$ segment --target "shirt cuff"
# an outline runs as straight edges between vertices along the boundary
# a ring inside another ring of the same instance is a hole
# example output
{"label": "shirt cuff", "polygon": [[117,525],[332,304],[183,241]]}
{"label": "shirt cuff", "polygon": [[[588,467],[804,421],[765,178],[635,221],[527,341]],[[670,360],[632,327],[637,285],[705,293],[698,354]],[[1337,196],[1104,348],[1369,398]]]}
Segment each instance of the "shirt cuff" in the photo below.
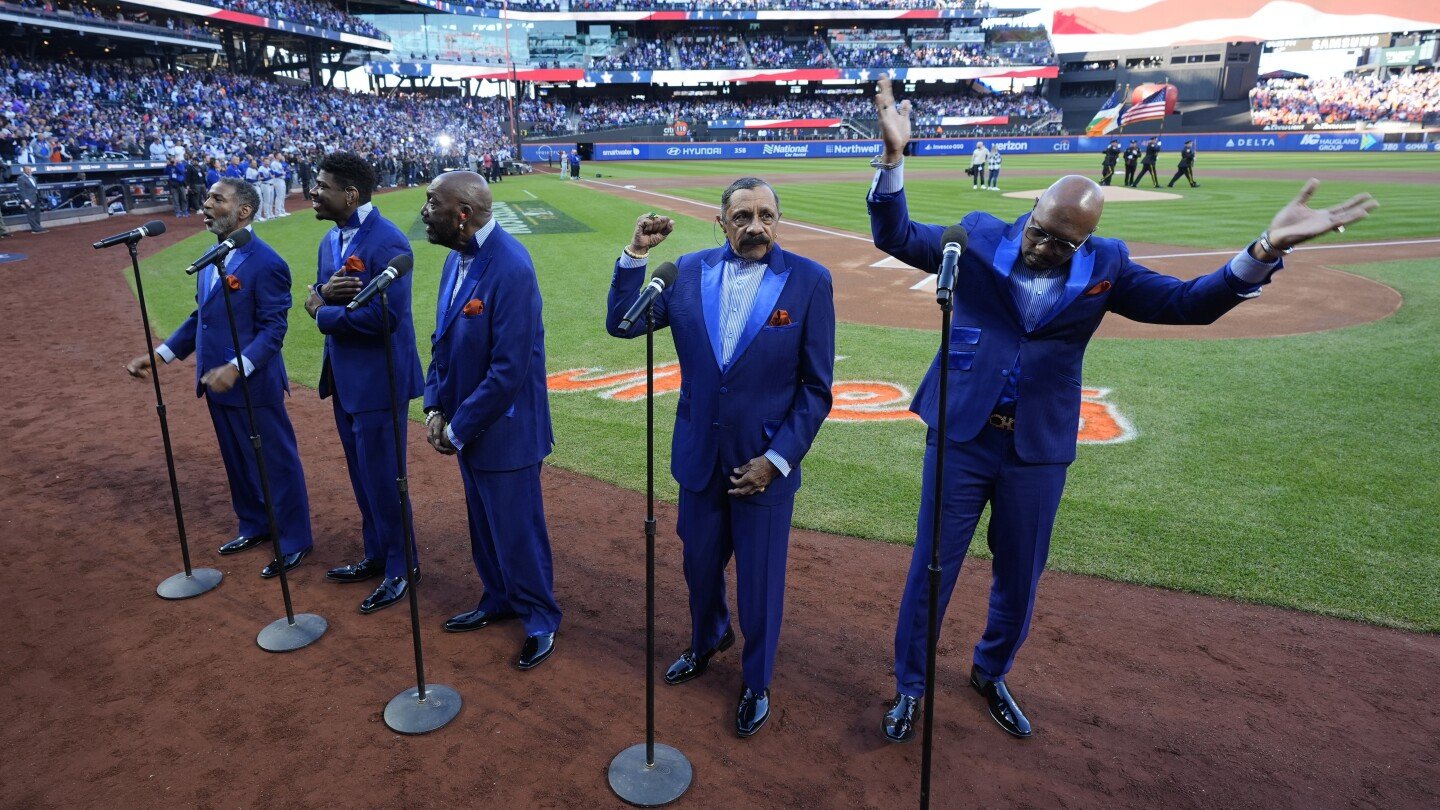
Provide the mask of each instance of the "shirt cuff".
{"label": "shirt cuff", "polygon": [[790,474],[791,470],[790,464],[776,450],[766,450],[765,456],[780,472],[782,476],[786,477]]}
{"label": "shirt cuff", "polygon": [[174,361],[177,356],[167,345],[163,343],[155,349],[155,353],[161,360],[167,364]]}
{"label": "shirt cuff", "polygon": [[444,432],[446,437],[453,446],[459,451],[463,449],[463,443],[458,440],[453,432],[451,424],[447,424]]}
{"label": "shirt cuff", "polygon": [[[240,359],[243,363],[244,376],[247,378],[252,375],[255,367],[248,357],[241,355]],[[238,368],[239,368],[234,360],[231,360],[229,364]]]}
{"label": "shirt cuff", "polygon": [[1283,266],[1283,261],[1265,262],[1255,259],[1249,252],[1249,246],[1236,255],[1227,265],[1225,276],[1227,282],[1236,294],[1245,298],[1252,298],[1259,295],[1261,285],[1268,283],[1272,274]]}
{"label": "shirt cuff", "polygon": [[870,191],[870,197],[879,194],[894,194],[900,192],[903,188],[903,162],[894,169],[877,169]]}
{"label": "shirt cuff", "polygon": [[623,251],[618,260],[618,266],[621,268],[642,268],[647,266],[648,262],[648,258],[634,258]]}

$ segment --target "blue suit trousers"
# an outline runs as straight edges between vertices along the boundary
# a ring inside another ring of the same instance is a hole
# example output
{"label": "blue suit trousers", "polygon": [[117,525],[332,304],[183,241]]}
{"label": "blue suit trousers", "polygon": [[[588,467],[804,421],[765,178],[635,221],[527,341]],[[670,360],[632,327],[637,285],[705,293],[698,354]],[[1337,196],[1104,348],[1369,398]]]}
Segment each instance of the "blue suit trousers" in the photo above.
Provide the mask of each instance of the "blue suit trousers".
{"label": "blue suit trousers", "polygon": [[[262,445],[280,539],[281,554],[289,554],[310,548],[313,544],[307,491],[294,431],[283,402],[255,407],[256,420]],[[239,522],[239,535],[260,536],[268,534],[268,525],[262,488],[251,442],[248,419],[245,408],[216,405],[207,395],[206,400],[215,430],[230,487],[233,508]]]}
{"label": "blue suit trousers", "polygon": [[522,619],[527,635],[553,633],[558,629],[562,614],[554,597],[551,550],[543,507],[539,463],[516,470],[500,472],[477,470],[465,461],[462,449],[460,465],[466,496],[472,556],[485,590],[477,608],[490,612],[516,612]]}
{"label": "blue suit trousers", "polygon": [[[386,578],[407,577],[403,541],[405,533],[396,480],[395,432],[390,411],[383,410],[348,413],[341,408],[337,397],[332,397],[336,422],[357,504],[360,508],[365,559],[384,560]],[[401,422],[401,442],[403,447],[408,433],[408,418]],[[418,569],[418,550],[415,556]]]}
{"label": "blue suit trousers", "polygon": [[731,557],[735,557],[739,621],[744,640],[742,671],[745,684],[755,691],[767,689],[771,682],[782,622],[789,535],[794,496],[773,504],[757,504],[752,499],[729,496],[729,476],[722,471],[700,493],[680,487],[677,532],[683,542],[683,561],[692,621],[692,648],[699,654],[712,650],[729,627],[730,618],[726,600],[725,570]]}
{"label": "blue suit trousers", "polygon": [[[945,478],[941,517],[941,581],[939,607],[940,626],[981,513],[989,502],[991,511],[987,540],[993,556],[993,576],[986,629],[974,652],[973,663],[988,677],[999,680],[1007,673],[1028,632],[1038,583],[1046,563],[1051,535],[1069,463],[1032,464],[1022,461],[1014,450],[1014,433],[986,426],[974,440],[963,443],[945,440]],[[897,692],[917,698],[924,695],[929,593],[928,574],[932,544],[932,513],[935,502],[933,482],[937,434],[928,431],[922,495],[917,524],[917,536],[900,608],[895,641]]]}

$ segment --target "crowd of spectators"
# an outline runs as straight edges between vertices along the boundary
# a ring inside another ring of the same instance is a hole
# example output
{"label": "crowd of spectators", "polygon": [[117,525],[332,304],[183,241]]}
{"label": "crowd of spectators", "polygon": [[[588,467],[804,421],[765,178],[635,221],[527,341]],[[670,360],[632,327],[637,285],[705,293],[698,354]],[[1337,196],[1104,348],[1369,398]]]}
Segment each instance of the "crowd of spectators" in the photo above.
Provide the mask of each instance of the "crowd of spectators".
{"label": "crowd of spectators", "polygon": [[344,149],[397,159],[434,156],[462,158],[474,151],[489,151],[508,141],[509,113],[503,100],[390,96],[354,93],[209,70],[173,71],[85,61],[32,61],[5,55],[0,66],[0,158],[10,162],[43,162],[106,156],[140,158],[198,155],[227,159],[236,155],[321,152]]}
{"label": "crowd of spectators", "polygon": [[762,34],[749,38],[749,52],[755,68],[783,68],[792,67],[815,68],[826,68],[835,67],[835,63],[828,51],[823,39],[813,36],[800,40],[788,39],[782,36]]}
{"label": "crowd of spectators", "polygon": [[555,135],[570,132],[570,119],[568,106],[562,101],[535,100],[523,99],[517,106],[517,114],[530,133],[536,135]]}
{"label": "crowd of spectators", "polygon": [[[618,99],[593,100],[577,103],[581,131],[670,123],[681,119],[686,122],[743,119],[797,120],[874,118],[873,100],[867,95],[845,96],[798,96],[787,94],[768,97],[658,100]],[[1033,94],[998,94],[989,96],[957,95],[925,96],[912,99],[913,115],[917,123],[936,121],[945,116],[1008,116],[1026,118],[1050,113],[1054,109],[1044,98]]]}
{"label": "crowd of spectators", "polygon": [[[126,28],[162,28],[172,33],[192,38],[214,39],[214,35],[209,29],[189,18],[172,16],[162,13],[137,10],[127,10],[119,6],[104,8],[90,0],[20,0],[15,4],[22,10],[52,15],[61,18],[72,18],[79,22],[101,23]],[[0,0],[0,8],[12,5]]]}
{"label": "crowd of spectators", "polygon": [[345,32],[388,41],[389,37],[371,23],[346,13],[334,4],[323,0],[190,0],[203,4],[267,18],[293,21],[333,31]]}
{"label": "crowd of spectators", "polygon": [[670,69],[672,65],[670,51],[666,41],[632,38],[620,53],[609,56],[595,57],[592,63],[593,70],[653,70]]}
{"label": "crowd of spectators", "polygon": [[1382,77],[1354,77],[1274,79],[1265,81],[1251,91],[1250,96],[1253,123],[1257,125],[1289,125],[1435,121],[1440,115],[1440,75],[1428,72]]}
{"label": "crowd of spectators", "polygon": [[686,68],[709,69],[736,69],[748,66],[747,52],[745,46],[738,37],[724,37],[717,32],[695,36],[679,36],[674,39],[674,47],[680,64]]}
{"label": "crowd of spectators", "polygon": [[[511,0],[510,8],[541,11],[556,10],[583,11],[643,11],[666,10],[733,11],[774,10],[859,10],[882,9],[912,10],[921,9],[978,9],[988,5],[982,0],[691,0],[687,2],[673,2],[669,0],[572,0],[556,2],[531,0]],[[493,0],[484,0],[485,7],[499,7],[500,3]]]}

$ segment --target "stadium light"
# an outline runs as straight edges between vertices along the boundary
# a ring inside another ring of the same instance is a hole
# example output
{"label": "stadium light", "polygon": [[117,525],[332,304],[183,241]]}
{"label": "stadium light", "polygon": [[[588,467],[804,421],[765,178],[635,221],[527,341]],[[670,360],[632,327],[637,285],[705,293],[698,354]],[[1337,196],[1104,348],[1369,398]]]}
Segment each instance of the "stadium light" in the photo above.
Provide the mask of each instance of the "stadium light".
{"label": "stadium light", "polygon": [[453,141],[452,137],[447,134],[442,134],[436,137],[437,144],[442,148],[448,148],[452,145]]}

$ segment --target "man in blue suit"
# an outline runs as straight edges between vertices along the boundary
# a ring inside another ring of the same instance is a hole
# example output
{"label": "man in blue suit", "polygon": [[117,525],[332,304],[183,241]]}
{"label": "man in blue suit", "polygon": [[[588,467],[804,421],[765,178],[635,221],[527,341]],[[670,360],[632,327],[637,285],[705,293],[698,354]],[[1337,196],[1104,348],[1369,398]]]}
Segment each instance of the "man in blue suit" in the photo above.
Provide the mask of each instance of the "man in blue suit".
{"label": "man in blue suit", "polygon": [[[1105,201],[1099,186],[1087,178],[1068,175],[1049,187],[1031,212],[1010,223],[979,211],[961,220],[971,237],[955,276],[953,326],[944,357],[937,354],[910,407],[929,427],[916,541],[900,609],[895,641],[897,694],[881,725],[886,738],[899,742],[913,737],[915,711],[925,685],[931,519],[936,501],[932,476],[937,453],[944,451],[939,616],[943,615],[979,516],[988,502],[991,512],[987,541],[995,559],[987,625],[974,653],[970,684],[982,695],[994,720],[1012,736],[1029,737],[1032,728],[1004,680],[1027,633],[1068,466],[1074,460],[1081,399],[1081,370],[1085,349],[1106,311],[1149,323],[1208,324],[1259,291],[1293,246],[1362,218],[1376,205],[1367,193],[1323,212],[1304,205],[1319,183],[1313,180],[1273,220],[1268,231],[1216,271],[1189,281],[1157,274],[1133,262],[1123,241],[1093,236]],[[896,106],[888,77],[883,78],[876,99],[885,147],[868,201],[875,245],[910,266],[934,272],[941,265],[943,227],[910,221],[903,191],[903,149],[910,136],[909,101]],[[946,435],[938,436],[938,365],[942,360],[950,365]]]}
{"label": "man in blue suit", "polygon": [[527,250],[492,219],[492,196],[485,181],[475,172],[443,173],[430,184],[421,215],[429,242],[451,248],[440,279],[431,361],[423,389],[428,441],[439,453],[458,456],[466,494],[473,559],[485,590],[475,610],[455,616],[444,624],[449,632],[473,631],[505,619],[520,618],[527,634],[515,665],[522,670],[534,669],[552,654],[562,613],[554,597],[551,551],[544,513],[540,478],[541,462],[554,445],[547,394],[542,305],[537,276]]}
{"label": "man in blue suit", "polygon": [[[287,263],[258,236],[224,258],[226,278],[241,345],[239,352],[233,347],[223,290],[213,266],[197,273],[197,310],[154,351],[165,364],[196,354],[196,394],[206,398],[230,486],[233,507],[239,523],[239,536],[219,548],[221,555],[240,553],[269,539],[266,511],[242,392],[237,385],[243,366],[264,452],[285,570],[297,566],[312,549],[308,497],[295,437],[285,406],[288,380],[281,353],[291,304],[290,273]],[[206,228],[223,241],[238,230],[248,229],[260,203],[257,189],[245,180],[226,177],[211,186],[203,206]],[[155,362],[144,354],[128,363],[127,371],[136,378],[147,376]],[[260,572],[265,579],[278,575],[280,561],[273,560]]]}
{"label": "man in blue suit", "polygon": [[395,478],[406,460],[396,458],[396,440],[387,375],[387,337],[393,346],[396,390],[401,411],[399,446],[404,447],[408,429],[408,401],[423,394],[423,382],[414,331],[411,302],[412,274],[403,275],[388,288],[391,333],[386,334],[378,298],[351,313],[344,306],[396,257],[413,255],[405,234],[381,214],[370,200],[378,178],[370,164],[354,152],[337,152],[323,157],[310,199],[317,218],[337,225],[322,238],[318,252],[318,273],[304,306],[326,338],[318,393],[331,399],[355,497],[361,513],[364,556],[359,562],[331,569],[325,576],[335,582],[361,582],[383,574],[383,581],[358,607],[366,615],[401,600],[409,583],[403,540],[406,534]]}
{"label": "man in blue suit", "polygon": [[[682,543],[692,625],[691,645],[667,671],[665,681],[673,686],[702,675],[713,655],[733,645],[724,574],[732,554],[735,558],[739,620],[745,640],[742,665],[744,683],[736,714],[736,733],[750,737],[764,725],[770,713],[769,689],[780,633],[791,514],[801,479],[801,463],[831,408],[835,325],[831,277],[822,265],[782,249],[776,242],[781,213],[777,193],[760,178],[741,178],[723,192],[717,220],[727,235],[726,246],[680,256],[677,281],[654,302],[655,328],[671,327],[683,378],[673,437],[671,471],[680,486],[678,533]],[[673,230],[673,220],[651,214],[640,218],[631,242],[617,262],[608,298],[607,331],[618,337],[633,338],[645,334],[644,320],[622,332],[619,324],[643,283],[648,253]]]}

